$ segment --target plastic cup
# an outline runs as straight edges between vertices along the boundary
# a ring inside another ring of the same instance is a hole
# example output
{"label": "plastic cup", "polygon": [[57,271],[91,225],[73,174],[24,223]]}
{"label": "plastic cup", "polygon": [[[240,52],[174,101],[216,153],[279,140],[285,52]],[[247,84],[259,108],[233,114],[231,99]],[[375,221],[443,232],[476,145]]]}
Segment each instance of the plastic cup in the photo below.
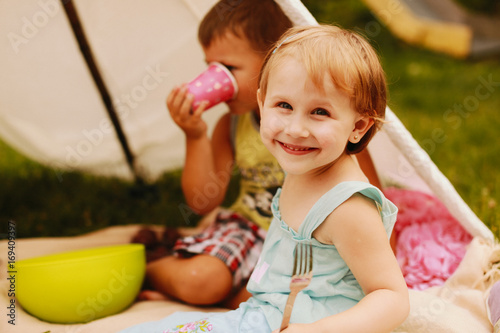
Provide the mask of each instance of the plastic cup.
{"label": "plastic cup", "polygon": [[192,106],[194,110],[204,101],[208,102],[206,109],[223,102],[229,101],[235,98],[238,92],[237,82],[229,70],[223,65],[217,62],[213,62],[209,64],[208,68],[187,84],[188,91],[194,95],[194,100]]}

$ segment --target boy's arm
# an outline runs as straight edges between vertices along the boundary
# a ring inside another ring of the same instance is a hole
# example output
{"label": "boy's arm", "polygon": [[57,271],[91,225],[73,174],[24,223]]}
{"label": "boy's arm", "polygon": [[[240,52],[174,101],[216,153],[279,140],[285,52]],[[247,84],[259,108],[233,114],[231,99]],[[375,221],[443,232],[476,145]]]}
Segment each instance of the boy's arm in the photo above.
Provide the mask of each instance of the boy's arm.
{"label": "boy's arm", "polygon": [[361,168],[365,175],[368,179],[371,184],[375,186],[381,190],[383,190],[380,180],[377,173],[372,159],[368,150],[365,148],[360,152],[355,155]]}
{"label": "boy's arm", "polygon": [[186,157],[184,169],[182,175],[182,187],[187,203],[193,210],[199,214],[205,214],[211,211],[223,202],[229,184],[233,162],[233,155],[230,142],[229,130],[230,124],[230,115],[226,114],[220,119],[215,128],[211,141],[206,133],[202,136],[198,138],[192,138],[186,137]]}
{"label": "boy's arm", "polygon": [[194,96],[188,92],[186,85],[182,85],[174,88],[167,97],[167,107],[173,120],[183,131],[186,137],[186,154],[185,163],[181,179],[182,188],[188,205],[196,212],[200,214],[205,214],[213,210],[223,201],[229,181],[233,159],[229,134],[230,118],[229,113],[220,119],[214,131],[212,140],[208,137],[207,126],[202,117],[206,104],[202,102],[196,110],[191,109]]}
{"label": "boy's arm", "polygon": [[387,236],[377,209],[372,201],[360,195],[355,195],[336,209],[315,232],[315,237],[322,242],[333,243],[361,286],[366,296],[355,306],[341,313],[324,318],[312,324],[292,325],[284,333],[298,332],[389,332],[402,323],[408,315],[409,309],[408,291],[399,266],[390,247]]}

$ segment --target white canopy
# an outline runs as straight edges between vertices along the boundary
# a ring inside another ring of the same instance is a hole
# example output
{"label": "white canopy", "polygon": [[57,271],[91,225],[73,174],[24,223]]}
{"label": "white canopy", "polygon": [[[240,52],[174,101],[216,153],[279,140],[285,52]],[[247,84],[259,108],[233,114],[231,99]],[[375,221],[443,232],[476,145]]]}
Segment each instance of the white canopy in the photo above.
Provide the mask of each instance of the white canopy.
{"label": "white canopy", "polygon": [[[0,33],[8,38],[1,38],[0,69],[2,76],[0,84],[0,136],[13,147],[33,159],[58,169],[77,169],[98,174],[132,178],[131,172],[101,97],[86,64],[60,1],[54,0],[0,0]],[[155,179],[164,171],[180,167],[183,163],[184,145],[182,133],[171,120],[165,105],[166,96],[175,84],[188,81],[205,67],[203,56],[196,37],[199,20],[214,1],[146,0],[142,1],[126,0],[75,0],[74,2],[98,67],[106,84],[137,165],[144,178]],[[220,115],[220,110],[205,113],[211,126]]]}

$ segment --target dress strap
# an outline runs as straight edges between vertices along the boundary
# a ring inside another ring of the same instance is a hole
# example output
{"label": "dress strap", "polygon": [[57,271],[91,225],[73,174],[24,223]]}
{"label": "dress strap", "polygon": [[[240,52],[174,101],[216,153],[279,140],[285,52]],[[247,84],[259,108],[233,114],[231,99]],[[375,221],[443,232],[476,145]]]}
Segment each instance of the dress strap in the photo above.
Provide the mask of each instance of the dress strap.
{"label": "dress strap", "polygon": [[301,238],[307,239],[311,239],[313,232],[335,209],[351,197],[356,193],[360,193],[376,202],[380,212],[385,203],[384,196],[380,190],[369,183],[358,181],[341,182],[323,195],[314,205],[305,218],[298,231]]}

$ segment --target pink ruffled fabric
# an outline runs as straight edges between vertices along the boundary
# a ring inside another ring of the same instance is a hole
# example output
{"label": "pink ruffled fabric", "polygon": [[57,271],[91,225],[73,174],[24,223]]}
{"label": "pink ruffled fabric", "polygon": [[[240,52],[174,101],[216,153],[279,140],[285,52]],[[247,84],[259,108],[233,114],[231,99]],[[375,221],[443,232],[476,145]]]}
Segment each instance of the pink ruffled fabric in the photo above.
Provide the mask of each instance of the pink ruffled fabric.
{"label": "pink ruffled fabric", "polygon": [[455,271],[465,254],[466,246],[473,240],[471,236],[449,212],[445,206],[437,198],[422,192],[387,187],[384,191],[385,196],[399,208],[398,219],[395,226],[395,230],[397,242],[396,249],[396,256],[401,268],[407,284],[410,289],[423,290],[433,286],[442,285],[447,279]]}

